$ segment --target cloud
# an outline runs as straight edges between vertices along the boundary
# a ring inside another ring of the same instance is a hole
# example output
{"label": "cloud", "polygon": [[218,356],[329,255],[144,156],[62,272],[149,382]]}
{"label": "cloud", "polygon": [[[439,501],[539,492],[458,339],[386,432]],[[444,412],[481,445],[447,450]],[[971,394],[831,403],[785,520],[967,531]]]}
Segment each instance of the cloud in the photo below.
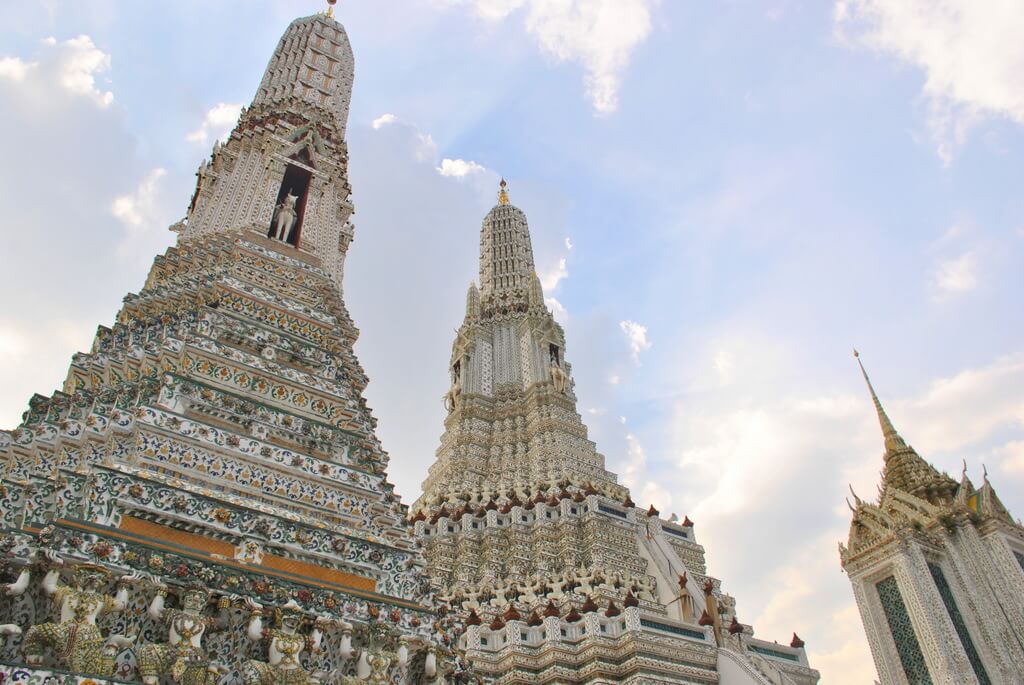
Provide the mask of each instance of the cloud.
{"label": "cloud", "polygon": [[567,311],[560,301],[553,297],[545,297],[545,303],[551,311],[556,321],[564,326],[568,321],[569,316]]}
{"label": "cloud", "polygon": [[206,143],[211,140],[217,141],[226,139],[237,123],[242,109],[242,104],[233,104],[219,103],[205,113],[203,120],[195,130],[186,134],[185,141],[199,143]]}
{"label": "cloud", "polygon": [[473,174],[485,172],[488,170],[477,162],[460,159],[454,159],[446,158],[441,161],[441,165],[436,170],[443,176],[455,177],[460,178]]}
{"label": "cloud", "polygon": [[978,283],[978,255],[974,252],[968,252],[956,258],[948,259],[938,259],[933,278],[934,285],[942,295],[953,295],[968,292],[974,289]]}
{"label": "cloud", "polygon": [[1024,124],[1024,40],[1024,13],[1017,2],[977,2],[973,0],[837,0],[834,7],[836,26],[842,38],[882,53],[889,54],[922,70],[925,76],[923,91],[929,105],[929,126],[941,157],[948,163],[956,146],[962,142],[967,131],[978,118],[987,115],[1005,117]]}
{"label": "cloud", "polygon": [[660,0],[434,0],[442,5],[469,5],[482,19],[499,22],[518,10],[525,10],[524,24],[527,31],[537,42],[543,53],[560,61],[576,62],[583,65],[585,89],[595,111],[600,114],[607,114],[617,110],[618,92],[634,49],[646,39],[652,29],[651,12]]}
{"label": "cloud", "polygon": [[[656,481],[649,478],[647,466],[647,455],[638,437],[631,432],[627,432],[624,437],[627,445],[626,460],[623,464],[621,476],[623,483],[630,488],[632,495],[640,505],[647,504],[652,504],[660,510],[667,510],[672,504],[672,498],[668,490]],[[625,418],[621,417],[624,425]]]}
{"label": "cloud", "polygon": [[58,44],[54,41],[46,41],[47,46],[59,45],[62,53],[60,82],[68,91],[91,98],[100,106],[105,107],[111,104],[114,97],[112,92],[102,90],[96,87],[96,75],[109,71],[111,66],[111,56],[97,48],[90,37],[85,34]]}
{"label": "cloud", "polygon": [[394,114],[389,113],[385,113],[372,121],[372,129],[377,130],[384,126],[395,123],[399,120]]}
{"label": "cloud", "polygon": [[118,197],[113,202],[111,208],[112,214],[128,226],[134,228],[140,227],[150,216],[159,182],[166,174],[166,170],[162,168],[156,168],[150,172],[137,188],[134,193]]}
{"label": "cloud", "polygon": [[558,261],[556,266],[539,274],[542,286],[545,291],[552,291],[557,287],[561,280],[568,277],[567,262],[566,258],[562,257]]}
{"label": "cloud", "polygon": [[640,353],[651,348],[651,343],[647,336],[648,330],[646,326],[630,320],[624,320],[619,323],[620,328],[626,336],[629,342],[632,358],[635,364],[639,364],[639,359]]}
{"label": "cloud", "polygon": [[132,192],[115,198],[110,207],[111,214],[122,222],[126,230],[117,248],[118,255],[123,259],[137,259],[141,265],[149,264],[155,254],[165,247],[170,240],[168,234],[164,232],[172,221],[173,214],[172,203],[165,192],[163,181],[168,172],[162,168],[155,168],[148,173]]}
{"label": "cloud", "polygon": [[61,42],[52,37],[42,40],[43,51],[38,61],[27,61],[17,57],[0,57],[0,77],[17,82],[25,81],[30,75],[36,80],[49,84],[56,83],[67,93],[86,97],[101,108],[106,108],[113,102],[114,96],[111,91],[98,88],[96,81],[98,75],[109,72],[111,65],[111,55],[99,49],[86,34]]}
{"label": "cloud", "polygon": [[37,64],[26,62],[16,57],[5,57],[0,59],[0,78],[7,78],[16,81],[23,81],[30,70],[37,66]]}

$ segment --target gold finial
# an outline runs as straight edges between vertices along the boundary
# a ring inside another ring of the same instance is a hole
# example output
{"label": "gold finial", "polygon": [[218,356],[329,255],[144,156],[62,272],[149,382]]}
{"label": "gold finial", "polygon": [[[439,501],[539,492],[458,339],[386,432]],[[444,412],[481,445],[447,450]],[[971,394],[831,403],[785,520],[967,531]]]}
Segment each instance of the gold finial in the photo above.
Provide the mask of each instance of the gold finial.
{"label": "gold finial", "polygon": [[898,451],[907,449],[907,445],[898,433],[886,413],[875,391],[868,375],[862,362],[858,351],[854,348],[854,354],[870,393],[885,440],[886,452],[887,457],[892,454]]}
{"label": "gold finial", "polygon": [[498,200],[500,205],[507,205],[510,203],[507,188],[508,185],[504,178],[502,178],[499,185],[500,188],[498,196]]}
{"label": "gold finial", "polygon": [[333,18],[334,12],[334,6],[337,2],[337,0],[327,0],[328,8],[325,15],[329,18]]}

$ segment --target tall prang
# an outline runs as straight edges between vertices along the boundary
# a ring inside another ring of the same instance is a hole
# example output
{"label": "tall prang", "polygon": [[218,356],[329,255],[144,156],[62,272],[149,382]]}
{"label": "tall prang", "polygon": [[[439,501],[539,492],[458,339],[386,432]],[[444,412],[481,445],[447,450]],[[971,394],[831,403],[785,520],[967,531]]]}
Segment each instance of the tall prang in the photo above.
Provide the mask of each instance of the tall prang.
{"label": "tall prang", "polygon": [[985,473],[983,486],[977,489],[967,475],[966,462],[959,482],[931,466],[900,436],[883,407],[855,351],[878,418],[884,441],[884,468],[877,502],[862,501],[855,493],[848,542],[839,546],[841,563],[850,580],[878,673],[883,683],[899,685],[983,685],[1021,682],[1024,642],[1024,528],[1008,514]]}
{"label": "tall prang", "polygon": [[790,647],[754,638],[751,626],[739,622],[734,601],[706,570],[704,552],[689,518],[662,518],[657,510],[638,508],[597,451],[579,415],[563,329],[548,311],[535,267],[526,214],[510,203],[507,184],[502,180],[497,205],[485,216],[480,233],[480,282],[469,286],[464,320],[457,332],[449,365],[451,386],[444,399],[448,412],[438,454],[409,517],[427,559],[427,571],[437,597],[468,627],[460,641],[478,678],[495,683],[686,683],[814,685],[819,674],[808,666],[803,641],[794,635]]}
{"label": "tall prang", "polygon": [[345,132],[353,75],[353,56],[344,28],[327,13],[295,20],[280,39],[253,102],[230,135],[199,168],[197,185],[175,247],[156,258],[142,291],[127,296],[112,328],[100,327],[90,352],[75,354],[62,391],[33,397],[18,429],[0,433],[0,562],[7,584],[0,591],[0,680],[10,681],[121,682],[245,685],[433,681],[439,670],[434,611],[422,576],[423,560],[404,524],[405,511],[386,476],[387,460],[362,393],[368,381],[352,350],[358,334],[341,298],[344,257],[353,234]]}

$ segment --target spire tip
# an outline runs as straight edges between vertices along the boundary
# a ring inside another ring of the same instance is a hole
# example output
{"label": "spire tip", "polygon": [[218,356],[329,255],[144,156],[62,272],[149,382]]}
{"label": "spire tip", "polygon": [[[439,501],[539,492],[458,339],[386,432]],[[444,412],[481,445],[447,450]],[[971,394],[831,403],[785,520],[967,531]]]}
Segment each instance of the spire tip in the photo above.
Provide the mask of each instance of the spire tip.
{"label": "spire tip", "polygon": [[499,185],[499,192],[498,196],[499,204],[503,205],[507,205],[510,203],[509,198],[508,189],[507,191],[508,185],[506,179],[502,178]]}

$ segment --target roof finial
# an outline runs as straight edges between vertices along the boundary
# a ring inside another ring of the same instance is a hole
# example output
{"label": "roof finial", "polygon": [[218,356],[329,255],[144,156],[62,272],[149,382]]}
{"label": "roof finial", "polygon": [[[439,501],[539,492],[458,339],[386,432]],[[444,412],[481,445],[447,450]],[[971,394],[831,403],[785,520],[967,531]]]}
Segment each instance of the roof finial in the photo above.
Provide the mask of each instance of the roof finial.
{"label": "roof finial", "polygon": [[508,185],[503,177],[500,182],[499,187],[498,201],[500,205],[507,205],[510,203],[507,189]]}
{"label": "roof finial", "polygon": [[862,362],[858,351],[854,348],[854,355],[862,372],[872,398],[885,441],[886,453],[887,457],[897,451],[906,449],[907,445],[898,433],[886,413],[874,389]]}
{"label": "roof finial", "polygon": [[334,6],[337,2],[337,0],[327,0],[328,8],[325,15],[329,18],[333,18],[334,14]]}

